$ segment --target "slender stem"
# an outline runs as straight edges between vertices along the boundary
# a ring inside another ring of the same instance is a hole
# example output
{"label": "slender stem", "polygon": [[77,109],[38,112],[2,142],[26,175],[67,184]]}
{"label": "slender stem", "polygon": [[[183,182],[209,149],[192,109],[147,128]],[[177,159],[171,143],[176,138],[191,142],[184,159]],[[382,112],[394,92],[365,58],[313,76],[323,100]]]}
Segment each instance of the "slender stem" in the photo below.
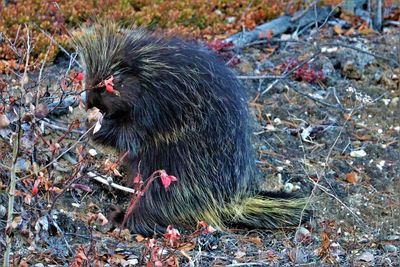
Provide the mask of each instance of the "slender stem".
{"label": "slender stem", "polygon": [[19,134],[18,132],[12,136],[13,149],[12,158],[12,163],[10,179],[9,191],[7,220],[6,233],[5,232],[6,240],[6,250],[4,256],[3,266],[9,266],[10,254],[12,245],[12,241],[10,233],[10,229],[13,218],[15,191],[17,178],[16,175],[16,164],[18,156],[19,146]]}

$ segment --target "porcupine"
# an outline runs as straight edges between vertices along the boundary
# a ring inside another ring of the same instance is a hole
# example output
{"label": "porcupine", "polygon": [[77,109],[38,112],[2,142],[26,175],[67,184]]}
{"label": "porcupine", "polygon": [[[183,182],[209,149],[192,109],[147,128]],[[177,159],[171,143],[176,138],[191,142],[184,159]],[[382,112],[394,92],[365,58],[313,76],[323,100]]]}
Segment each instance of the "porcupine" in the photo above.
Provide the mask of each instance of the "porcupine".
{"label": "porcupine", "polygon": [[[148,236],[156,232],[163,232],[168,225],[188,229],[196,227],[197,221],[204,221],[221,229],[234,224],[254,228],[273,228],[298,224],[305,204],[304,199],[268,192],[260,191],[261,175],[256,168],[254,151],[251,144],[251,128],[245,88],[219,56],[199,44],[174,37],[160,36],[142,29],[120,28],[116,23],[103,23],[85,29],[73,38],[83,64],[87,91],[87,108],[97,107],[104,114],[101,129],[90,137],[96,143],[112,147],[121,152],[130,151],[125,160],[129,180],[136,176],[140,161],[140,175],[146,179],[156,170],[163,169],[169,174],[177,177],[178,181],[165,190],[161,182],[156,180],[140,200],[127,221],[127,227],[133,232]],[[95,86],[112,76],[117,96]]]}

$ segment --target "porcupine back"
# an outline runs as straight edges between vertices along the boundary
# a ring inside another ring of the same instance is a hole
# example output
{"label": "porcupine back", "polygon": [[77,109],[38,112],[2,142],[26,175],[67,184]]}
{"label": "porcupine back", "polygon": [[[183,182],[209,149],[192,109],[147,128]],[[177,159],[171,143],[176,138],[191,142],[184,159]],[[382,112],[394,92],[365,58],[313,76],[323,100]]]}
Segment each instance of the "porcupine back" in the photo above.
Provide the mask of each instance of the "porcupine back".
{"label": "porcupine back", "polygon": [[[159,180],[155,181],[138,203],[127,223],[128,227],[135,232],[150,236],[155,231],[163,231],[168,224],[177,227],[193,228],[200,219],[221,228],[229,224],[238,224],[260,228],[281,226],[298,222],[304,201],[283,196],[277,197],[269,193],[258,193],[260,177],[255,168],[254,153],[251,144],[248,107],[244,88],[224,62],[210,51],[198,45],[175,38],[160,37],[142,30],[125,30],[110,22],[87,29],[75,39],[85,70],[85,85],[87,89],[87,108],[97,107],[105,114],[101,129],[92,136],[95,142],[113,147],[122,152],[130,151],[127,159],[128,177],[137,176],[139,162],[141,175],[146,179],[156,170],[163,169],[169,174],[179,178],[166,191]],[[112,75],[114,79],[114,87],[121,96],[108,93],[104,88],[93,88]]]}

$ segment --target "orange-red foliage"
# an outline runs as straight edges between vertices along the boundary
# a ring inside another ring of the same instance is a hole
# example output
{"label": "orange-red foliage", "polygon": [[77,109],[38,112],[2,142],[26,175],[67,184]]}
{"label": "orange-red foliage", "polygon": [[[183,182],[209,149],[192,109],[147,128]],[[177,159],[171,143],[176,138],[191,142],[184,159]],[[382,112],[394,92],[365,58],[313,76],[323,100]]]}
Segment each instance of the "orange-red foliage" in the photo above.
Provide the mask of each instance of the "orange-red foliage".
{"label": "orange-red foliage", "polygon": [[[159,29],[164,29],[166,33],[177,34],[210,40],[215,37],[220,37],[232,34],[244,28],[251,29],[258,24],[275,17],[286,11],[290,13],[304,7],[306,1],[300,0],[256,0],[252,1],[244,0],[210,0],[206,1],[200,0],[90,0],[86,1],[76,0],[11,0],[6,7],[0,5],[0,31],[4,40],[0,43],[0,72],[15,70],[20,70],[24,67],[27,33],[29,28],[32,47],[29,65],[32,68],[39,67],[47,52],[47,59],[51,61],[59,50],[57,45],[51,43],[49,35],[59,44],[66,48],[71,49],[68,43],[68,30],[75,28],[85,22],[94,20],[111,19],[126,24],[135,24],[139,26],[149,26]],[[324,0],[335,5],[339,0]]]}

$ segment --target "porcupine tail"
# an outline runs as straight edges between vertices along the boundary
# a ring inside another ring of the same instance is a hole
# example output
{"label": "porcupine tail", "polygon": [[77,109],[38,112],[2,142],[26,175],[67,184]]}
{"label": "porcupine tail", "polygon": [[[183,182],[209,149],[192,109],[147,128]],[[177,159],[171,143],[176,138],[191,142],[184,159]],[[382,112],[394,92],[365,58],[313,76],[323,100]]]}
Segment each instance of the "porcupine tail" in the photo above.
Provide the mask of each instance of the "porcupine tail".
{"label": "porcupine tail", "polygon": [[307,198],[299,197],[295,195],[279,192],[261,192],[254,196],[249,196],[235,202],[227,206],[227,211],[228,213],[225,220],[228,224],[236,226],[259,229],[273,229],[299,225],[299,223],[304,222],[310,218],[310,211],[307,207]]}

